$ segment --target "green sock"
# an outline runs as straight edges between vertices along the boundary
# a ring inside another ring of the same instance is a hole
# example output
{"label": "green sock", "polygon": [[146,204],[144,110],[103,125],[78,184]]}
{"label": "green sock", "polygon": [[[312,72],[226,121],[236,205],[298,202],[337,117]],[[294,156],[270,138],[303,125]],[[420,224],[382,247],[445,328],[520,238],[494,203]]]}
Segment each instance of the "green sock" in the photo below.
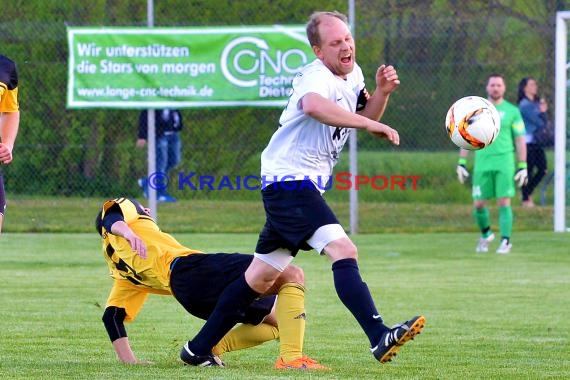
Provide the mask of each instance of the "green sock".
{"label": "green sock", "polygon": [[499,207],[499,226],[501,234],[501,238],[510,239],[512,233],[513,221],[513,213],[512,208],[509,204],[509,206],[503,206]]}
{"label": "green sock", "polygon": [[485,237],[489,236],[491,232],[490,230],[489,213],[489,209],[486,207],[482,208],[475,208],[473,211],[473,215],[477,224],[480,229],[482,233],[482,236]]}

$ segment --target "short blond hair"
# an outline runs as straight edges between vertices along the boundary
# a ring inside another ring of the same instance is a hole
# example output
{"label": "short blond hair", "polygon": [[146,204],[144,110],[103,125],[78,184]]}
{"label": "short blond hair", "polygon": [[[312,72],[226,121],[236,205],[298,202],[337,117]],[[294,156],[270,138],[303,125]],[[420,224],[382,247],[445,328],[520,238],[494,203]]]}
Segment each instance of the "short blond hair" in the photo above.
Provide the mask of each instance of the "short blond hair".
{"label": "short blond hair", "polygon": [[312,13],[306,26],[306,31],[307,37],[311,46],[320,46],[321,42],[321,37],[319,33],[318,27],[322,21],[323,17],[329,16],[330,17],[334,17],[339,19],[348,25],[348,20],[347,16],[337,11],[319,11]]}

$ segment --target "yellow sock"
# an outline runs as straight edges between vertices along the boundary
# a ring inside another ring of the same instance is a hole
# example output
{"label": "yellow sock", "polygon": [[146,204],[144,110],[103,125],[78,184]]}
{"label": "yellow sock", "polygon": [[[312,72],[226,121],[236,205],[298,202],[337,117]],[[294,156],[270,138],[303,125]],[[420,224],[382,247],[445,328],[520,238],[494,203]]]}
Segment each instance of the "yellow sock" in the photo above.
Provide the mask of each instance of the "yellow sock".
{"label": "yellow sock", "polygon": [[265,342],[279,338],[279,332],[277,328],[265,323],[258,324],[260,325],[241,324],[236,327],[226,334],[218,344],[214,347],[212,351],[214,355],[221,355],[227,352],[234,351],[250,347],[256,346]]}
{"label": "yellow sock", "polygon": [[279,289],[276,307],[276,314],[280,338],[280,356],[285,363],[303,357],[303,347],[305,328],[305,315],[304,294],[305,290],[302,285],[295,283],[286,283]]}

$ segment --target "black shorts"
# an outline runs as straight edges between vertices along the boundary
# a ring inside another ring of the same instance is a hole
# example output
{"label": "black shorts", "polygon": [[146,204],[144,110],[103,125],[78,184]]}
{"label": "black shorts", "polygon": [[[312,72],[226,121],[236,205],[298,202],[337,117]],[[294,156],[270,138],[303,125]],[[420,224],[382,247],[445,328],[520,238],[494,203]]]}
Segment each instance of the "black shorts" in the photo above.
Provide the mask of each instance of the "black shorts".
{"label": "black shorts", "polygon": [[294,257],[299,250],[309,250],[313,249],[306,242],[315,232],[320,227],[330,224],[340,224],[333,212],[326,203],[322,195],[311,181],[289,181],[281,187],[278,183],[271,184],[261,191],[264,206],[266,214],[266,222],[260,234],[256,248],[256,253],[263,254],[270,253],[280,248],[285,248],[291,251]]}
{"label": "black shorts", "polygon": [[[223,290],[232,282],[244,274],[247,268],[253,259],[253,255],[233,253],[232,254],[218,253],[216,254],[195,254],[180,257],[173,263],[170,281],[172,293],[179,303],[191,314],[206,321],[214,309]],[[260,297],[251,304],[240,323],[259,324],[271,311],[276,299],[275,295]]]}

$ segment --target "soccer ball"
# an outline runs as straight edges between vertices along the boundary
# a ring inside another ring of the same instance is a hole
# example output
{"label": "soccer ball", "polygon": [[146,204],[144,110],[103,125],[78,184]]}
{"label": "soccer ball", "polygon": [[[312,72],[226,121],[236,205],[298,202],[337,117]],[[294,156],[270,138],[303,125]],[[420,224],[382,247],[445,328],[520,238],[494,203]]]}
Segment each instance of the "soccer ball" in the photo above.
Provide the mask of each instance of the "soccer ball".
{"label": "soccer ball", "polygon": [[500,116],[494,105],[486,99],[478,96],[467,96],[456,101],[448,110],[445,123],[447,133],[454,144],[461,148],[469,150],[480,150],[490,145],[498,135],[500,130]]}

